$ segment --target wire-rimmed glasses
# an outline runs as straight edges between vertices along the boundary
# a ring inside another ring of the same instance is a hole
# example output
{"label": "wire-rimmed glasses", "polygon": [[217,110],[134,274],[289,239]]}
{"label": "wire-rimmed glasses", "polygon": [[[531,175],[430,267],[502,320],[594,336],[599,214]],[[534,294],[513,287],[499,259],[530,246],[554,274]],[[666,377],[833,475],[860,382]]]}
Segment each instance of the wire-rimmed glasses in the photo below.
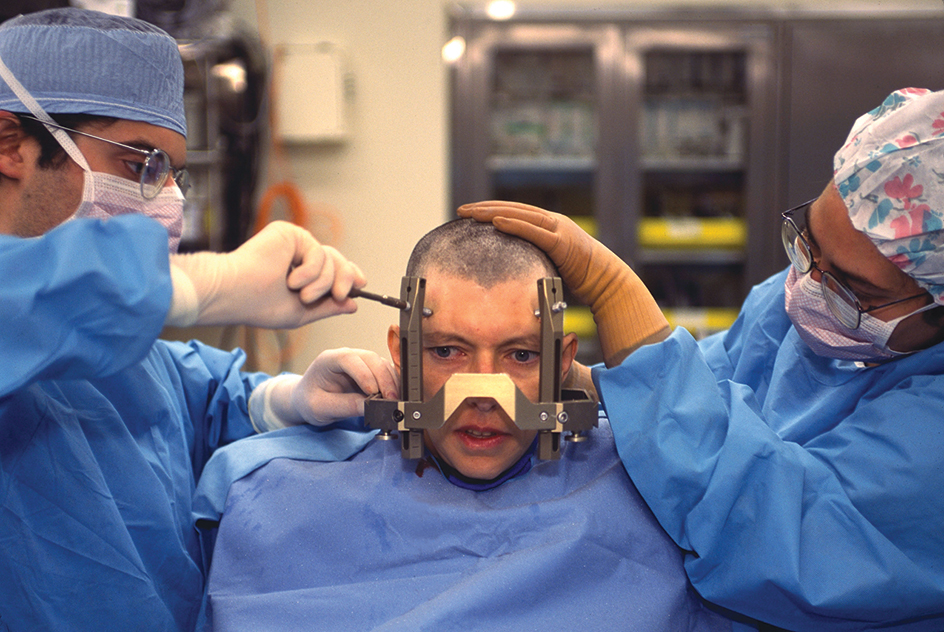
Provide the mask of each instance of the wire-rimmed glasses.
{"label": "wire-rimmed glasses", "polygon": [[808,211],[815,198],[782,213],[783,221],[781,232],[783,244],[791,263],[800,274],[806,274],[815,268],[821,275],[820,282],[827,305],[831,312],[844,327],[854,330],[860,326],[862,314],[890,306],[922,296],[925,292],[864,309],[858,299],[852,291],[829,272],[821,270],[814,261],[809,242],[806,236]]}
{"label": "wire-rimmed glasses", "polygon": [[176,169],[171,164],[169,155],[162,149],[155,148],[149,151],[97,136],[84,132],[41,120],[29,115],[21,114],[21,118],[27,118],[45,125],[111,144],[144,156],[144,160],[136,171],[139,171],[141,193],[144,198],[148,200],[155,198],[163,188],[170,174],[185,197],[190,187],[190,180],[189,173],[186,168]]}

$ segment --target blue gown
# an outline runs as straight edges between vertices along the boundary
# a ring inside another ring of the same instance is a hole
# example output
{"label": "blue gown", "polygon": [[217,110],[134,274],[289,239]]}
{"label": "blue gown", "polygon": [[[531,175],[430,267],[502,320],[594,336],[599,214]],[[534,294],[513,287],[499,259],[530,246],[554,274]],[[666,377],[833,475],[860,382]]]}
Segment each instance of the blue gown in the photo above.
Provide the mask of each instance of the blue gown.
{"label": "blue gown", "polygon": [[186,344],[156,341],[171,300],[166,232],[158,223],[140,216],[128,215],[104,222],[76,219],[35,240],[0,236],[0,361],[4,365],[0,375],[0,631],[173,631],[194,629],[204,584],[203,553],[191,515],[195,482],[211,452],[218,446],[253,432],[247,413],[247,398],[252,388],[267,376],[242,373],[243,352],[224,352],[196,343]]}
{"label": "blue gown", "polygon": [[[566,445],[560,461],[536,461],[530,471],[487,491],[473,491],[451,484],[433,467],[418,470],[418,462],[402,460],[397,441],[374,441],[347,462],[319,463],[301,456],[274,459],[271,450],[260,458],[261,467],[227,486],[214,471],[223,455],[253,448],[245,441],[221,449],[208,465],[198,491],[226,499],[208,584],[210,612],[214,630],[480,630],[484,631],[563,630],[665,632],[730,630],[730,622],[705,608],[685,580],[679,549],[669,540],[639,497],[621,465],[605,419],[586,443]],[[277,439],[281,430],[257,438],[263,442]]]}
{"label": "blue gown", "polygon": [[874,368],[816,356],[800,339],[784,311],[784,271],[754,289],[732,329],[697,343],[683,330],[676,330],[666,341],[641,348],[613,369],[594,368],[594,377],[627,471],[668,534],[686,551],[685,568],[693,584],[707,600],[791,630],[862,630],[866,629],[944,631],[944,344]]}

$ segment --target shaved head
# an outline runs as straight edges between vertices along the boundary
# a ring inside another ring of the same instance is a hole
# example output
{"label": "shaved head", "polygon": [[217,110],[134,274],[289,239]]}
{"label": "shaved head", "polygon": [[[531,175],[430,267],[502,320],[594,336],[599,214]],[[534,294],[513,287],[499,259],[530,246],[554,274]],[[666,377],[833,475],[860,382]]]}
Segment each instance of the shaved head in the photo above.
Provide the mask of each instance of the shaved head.
{"label": "shaved head", "polygon": [[415,277],[425,277],[429,270],[435,269],[452,276],[472,280],[482,287],[489,288],[499,283],[530,274],[536,267],[544,271],[543,276],[555,277],[560,275],[545,253],[531,243],[517,237],[500,232],[491,223],[483,223],[470,219],[458,219],[446,223],[430,231],[416,245],[407,265],[406,276]]}

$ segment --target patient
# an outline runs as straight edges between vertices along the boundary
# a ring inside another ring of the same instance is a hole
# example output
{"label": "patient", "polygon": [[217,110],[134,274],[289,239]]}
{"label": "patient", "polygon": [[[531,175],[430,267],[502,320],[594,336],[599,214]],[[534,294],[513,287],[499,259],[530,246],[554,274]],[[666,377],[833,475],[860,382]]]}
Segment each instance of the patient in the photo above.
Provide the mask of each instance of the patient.
{"label": "patient", "polygon": [[[622,468],[605,418],[584,442],[564,445],[561,460],[538,460],[534,454],[536,431],[522,431],[490,397],[469,397],[440,429],[425,431],[426,459],[403,460],[398,441],[361,441],[365,434],[348,421],[336,433],[348,433],[358,452],[346,460],[334,462],[314,443],[309,455],[297,447],[280,452],[280,430],[255,438],[253,445],[237,442],[209,463],[198,493],[225,497],[209,578],[207,611],[214,630],[284,629],[405,630],[462,629],[483,630],[574,629],[654,631],[728,630],[730,622],[705,608],[686,582],[681,553],[656,522]],[[506,373],[531,400],[537,399],[540,345],[537,279],[558,274],[543,253],[528,243],[470,220],[458,220],[438,227],[416,244],[406,275],[426,278],[426,306],[432,311],[423,321],[423,395],[427,400],[455,373]],[[240,449],[258,450],[259,442],[274,442],[255,468],[228,468],[222,461],[240,460]],[[576,337],[567,335],[562,344],[562,369],[566,374],[576,351]],[[398,327],[388,331],[388,345],[395,364],[400,361]]]}

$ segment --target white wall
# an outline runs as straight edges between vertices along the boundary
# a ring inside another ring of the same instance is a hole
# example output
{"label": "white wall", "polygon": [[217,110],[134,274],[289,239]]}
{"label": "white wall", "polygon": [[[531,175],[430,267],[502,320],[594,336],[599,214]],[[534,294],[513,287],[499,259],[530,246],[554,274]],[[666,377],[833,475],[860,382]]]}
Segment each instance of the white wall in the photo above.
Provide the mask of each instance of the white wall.
{"label": "white wall", "polygon": [[[261,24],[260,33],[268,45],[328,41],[340,45],[345,52],[354,83],[349,140],[343,144],[286,147],[292,173],[310,208],[333,211],[343,231],[335,246],[364,270],[371,291],[399,296],[400,280],[411,248],[421,235],[447,218],[447,126],[446,73],[439,58],[447,21],[440,0],[403,0],[384,2],[369,0],[261,0],[268,16],[258,15],[254,0],[234,0],[229,8],[248,25]],[[345,346],[372,349],[386,356],[386,328],[398,320],[395,309],[360,300],[357,314],[314,323],[295,335],[297,350],[292,369],[300,372],[323,349]]]}
{"label": "white wall", "polygon": [[[452,2],[438,0],[231,0],[230,10],[250,26],[258,26],[267,45],[328,41],[340,45],[346,52],[355,87],[349,141],[340,145],[287,148],[287,155],[294,178],[311,208],[329,208],[341,223],[342,237],[334,245],[363,268],[372,291],[397,295],[405,263],[413,244],[422,234],[448,218],[448,74],[440,59],[440,48],[447,38],[447,11]],[[361,300],[358,313],[313,324],[294,335],[297,351],[291,368],[300,372],[319,351],[343,345],[371,349],[386,356],[385,329],[397,320],[395,310]],[[802,7],[875,11],[942,8],[940,0],[827,0],[735,2],[712,0],[688,0],[685,5],[761,6],[782,9]],[[626,0],[520,0],[525,7],[608,9],[634,6]],[[647,3],[676,6],[684,3],[668,1]]]}

